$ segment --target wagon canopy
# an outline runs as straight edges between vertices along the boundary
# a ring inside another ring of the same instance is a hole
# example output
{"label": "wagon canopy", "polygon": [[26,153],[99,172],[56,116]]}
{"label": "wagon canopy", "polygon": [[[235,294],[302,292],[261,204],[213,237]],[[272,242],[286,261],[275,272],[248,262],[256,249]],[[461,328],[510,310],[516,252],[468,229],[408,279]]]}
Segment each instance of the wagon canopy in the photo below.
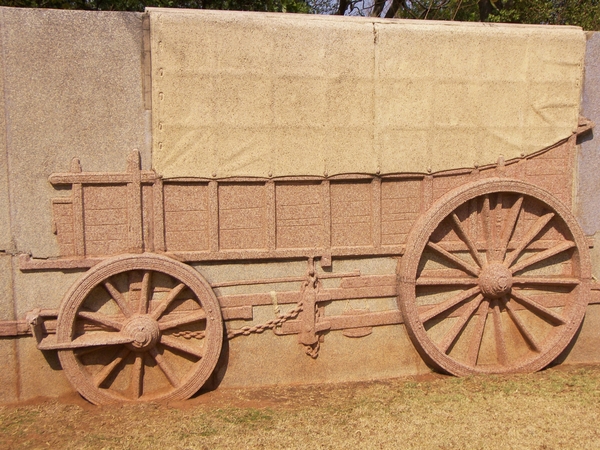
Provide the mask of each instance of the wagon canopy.
{"label": "wagon canopy", "polygon": [[586,35],[577,27],[532,26],[374,19],[301,15],[148,9],[151,29],[153,138],[153,168],[166,177],[317,176],[351,173],[388,173],[437,171],[495,163],[501,155],[507,160],[543,149],[569,136],[577,127]]}

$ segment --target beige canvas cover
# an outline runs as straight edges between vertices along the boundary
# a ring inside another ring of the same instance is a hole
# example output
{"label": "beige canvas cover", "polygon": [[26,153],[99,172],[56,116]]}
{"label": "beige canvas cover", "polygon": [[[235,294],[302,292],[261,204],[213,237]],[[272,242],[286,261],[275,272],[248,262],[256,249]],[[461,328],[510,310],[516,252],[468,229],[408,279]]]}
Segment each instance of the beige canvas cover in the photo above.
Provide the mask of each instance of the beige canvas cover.
{"label": "beige canvas cover", "polygon": [[542,149],[569,136],[575,130],[578,118],[585,40],[583,31],[575,27],[532,26],[374,19],[304,15],[149,9],[151,24],[153,143],[153,167],[166,177],[204,177],[317,175],[351,173],[388,173],[437,171],[495,163],[501,155],[507,160]]}

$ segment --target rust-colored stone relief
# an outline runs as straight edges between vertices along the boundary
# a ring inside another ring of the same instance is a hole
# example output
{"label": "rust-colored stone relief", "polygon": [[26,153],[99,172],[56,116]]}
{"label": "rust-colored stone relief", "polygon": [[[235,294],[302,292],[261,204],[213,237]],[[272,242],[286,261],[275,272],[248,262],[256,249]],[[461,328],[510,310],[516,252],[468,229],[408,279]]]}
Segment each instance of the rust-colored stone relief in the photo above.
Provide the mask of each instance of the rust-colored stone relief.
{"label": "rust-colored stone relief", "polygon": [[492,178],[463,186],[443,196],[428,213],[418,220],[410,235],[400,271],[399,302],[410,337],[425,357],[452,374],[465,375],[477,372],[496,373],[538,370],[550,363],[570,342],[582,321],[589,298],[591,275],[591,267],[586,240],[568,209],[545,190],[516,180]]}
{"label": "rust-colored stone relief", "polygon": [[[301,351],[316,359],[330,332],[340,331],[351,340],[370,336],[374,327],[404,323],[413,342],[426,361],[452,374],[499,373],[539,370],[562,353],[578,329],[589,301],[600,302],[592,285],[588,242],[570,213],[571,178],[555,167],[570,167],[576,135],[561,144],[534,155],[489,166],[430,175],[402,174],[382,176],[293,177],[278,179],[162,179],[156,172],[140,170],[139,153],[132,152],[123,173],[84,173],[76,158],[69,172],[50,175],[52,185],[70,187],[70,195],[52,199],[53,227],[62,253],[58,259],[21,258],[21,271],[88,269],[65,295],[59,310],[33,310],[24,320],[0,323],[1,335],[34,334],[40,350],[57,350],[67,378],[82,395],[93,403],[183,399],[197,392],[212,373],[218,361],[223,338],[231,339],[271,331],[278,336],[295,334]],[[282,261],[305,260],[305,272],[267,278],[244,278],[210,283],[188,263]],[[357,270],[333,271],[332,259],[365,256],[398,258],[398,273],[367,275]],[[372,311],[367,304],[328,314],[333,303],[397,297],[398,308]],[[254,308],[273,305],[276,312],[271,320],[256,321]],[[297,285],[297,289],[271,291],[270,284]],[[229,293],[223,289],[247,286],[248,293]]]}

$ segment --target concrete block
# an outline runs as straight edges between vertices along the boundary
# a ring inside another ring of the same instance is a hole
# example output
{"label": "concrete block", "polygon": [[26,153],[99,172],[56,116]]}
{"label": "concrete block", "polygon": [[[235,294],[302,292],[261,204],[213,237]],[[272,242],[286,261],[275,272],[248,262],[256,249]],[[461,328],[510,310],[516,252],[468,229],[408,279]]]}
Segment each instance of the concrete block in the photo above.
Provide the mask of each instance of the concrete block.
{"label": "concrete block", "polygon": [[20,388],[19,379],[19,369],[17,353],[17,340],[12,338],[0,338],[0,355],[2,355],[2,361],[0,373],[0,403],[9,403],[18,401]]}
{"label": "concrete block", "polygon": [[431,371],[425,364],[412,345],[402,325],[386,327],[376,327],[370,336],[358,339],[348,338],[338,331],[327,333],[318,357],[314,359],[306,355],[294,336],[275,336],[270,332],[233,339],[229,343],[228,365],[220,386],[227,387],[262,386],[266,385],[323,383],[370,380],[427,373]]}
{"label": "concrete block", "polygon": [[594,304],[588,306],[584,320],[580,330],[576,336],[567,354],[561,362],[573,364],[579,363],[582,364],[591,364],[600,362],[600,353],[598,350],[598,344],[600,341],[600,305]]}
{"label": "concrete block", "polygon": [[19,383],[20,389],[19,400],[24,401],[38,397],[43,397],[54,398],[74,391],[73,390],[61,368],[56,351],[47,351],[43,352],[37,349],[35,339],[28,337],[16,339],[19,362]]}
{"label": "concrete block", "polygon": [[18,268],[16,260],[13,274],[14,278],[15,296],[14,301],[16,306],[15,309],[16,319],[24,319],[27,312],[35,308],[52,309],[58,309],[64,295],[81,275],[83,271],[70,271],[66,272],[54,271],[21,272]]}
{"label": "concrete block", "polygon": [[14,320],[14,309],[13,284],[12,277],[13,273],[12,268],[12,261],[13,257],[9,255],[4,255],[0,254],[0,320]]}
{"label": "concrete block", "polygon": [[583,136],[578,155],[578,186],[576,204],[576,215],[585,233],[591,236],[600,230],[600,179],[598,172],[600,165],[600,139],[594,137],[600,133],[597,128],[600,123],[600,33],[589,33],[586,47],[585,66],[585,74],[583,88],[582,115],[596,123],[596,128],[586,136]]}
{"label": "concrete block", "polygon": [[[58,251],[51,229],[50,198],[56,193],[46,180],[52,172],[68,171],[71,158],[80,156],[85,170],[122,170],[126,155],[134,148],[139,148],[146,165],[150,163],[148,123],[149,112],[144,109],[142,82],[142,15],[137,13],[95,12],[0,8],[0,27],[3,33],[3,56],[0,62],[4,76],[4,104],[0,110],[8,110],[7,126],[2,128],[1,139],[6,141],[8,180],[11,198],[11,219],[15,243],[18,252],[30,252],[39,257],[56,256]],[[0,220],[3,201],[0,194]],[[3,167],[0,156],[0,172]]]}
{"label": "concrete block", "polygon": [[[6,134],[0,131],[0,251],[12,251],[12,245],[10,223],[9,190],[8,189],[8,171]],[[4,67],[0,63],[0,98],[5,98],[4,81]],[[0,130],[6,130],[6,108],[0,108]],[[3,54],[4,43],[0,38],[0,54]]]}

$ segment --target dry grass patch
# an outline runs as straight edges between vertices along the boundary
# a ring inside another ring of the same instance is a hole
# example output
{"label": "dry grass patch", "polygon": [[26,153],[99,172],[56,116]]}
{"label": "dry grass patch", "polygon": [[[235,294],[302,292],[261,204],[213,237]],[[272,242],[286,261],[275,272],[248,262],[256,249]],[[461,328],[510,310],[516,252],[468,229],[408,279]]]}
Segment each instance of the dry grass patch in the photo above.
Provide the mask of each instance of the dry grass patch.
{"label": "dry grass patch", "polygon": [[322,448],[499,448],[529,449],[600,448],[600,435],[597,429],[600,417],[600,367],[561,367],[534,374],[507,376],[482,376],[459,378],[432,375],[424,378],[399,379],[379,382],[236,390],[222,389],[179,404],[120,405],[111,407],[94,407],[79,400],[42,402],[30,405],[0,407],[0,448],[15,449],[28,448],[126,449],[149,448],[182,449],[255,448],[309,449]]}

